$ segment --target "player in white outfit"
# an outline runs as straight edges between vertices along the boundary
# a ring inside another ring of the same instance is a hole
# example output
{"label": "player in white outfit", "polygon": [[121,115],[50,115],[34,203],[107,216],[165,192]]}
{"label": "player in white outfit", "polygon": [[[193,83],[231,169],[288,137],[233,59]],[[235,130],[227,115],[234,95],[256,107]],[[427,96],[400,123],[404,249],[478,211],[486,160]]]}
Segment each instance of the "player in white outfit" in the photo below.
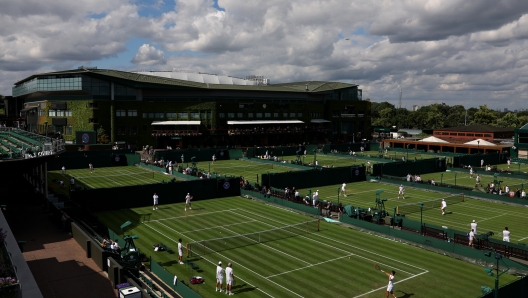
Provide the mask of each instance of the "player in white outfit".
{"label": "player in white outfit", "polygon": [[404,189],[403,185],[400,185],[398,195],[398,200],[400,197],[401,194],[402,196],[402,198],[405,199],[404,193]]}
{"label": "player in white outfit", "polygon": [[223,268],[222,267],[222,263],[221,260],[218,264],[216,271],[216,292],[220,291],[220,292],[222,291],[223,283],[223,277],[225,272]]}
{"label": "player in white outfit", "polygon": [[157,210],[158,208],[158,195],[155,193],[154,192],[153,199],[153,210]]}
{"label": "player in white outfit", "polygon": [[185,198],[186,202],[185,207],[185,212],[187,209],[188,206],[190,210],[192,210],[191,201],[193,198],[194,197],[189,194],[191,193],[188,193]]}
{"label": "player in white outfit", "polygon": [[470,177],[471,178],[473,178],[473,174],[474,174],[473,168],[470,168],[470,173],[469,171]]}
{"label": "player in white outfit", "polygon": [[509,232],[508,227],[505,227],[505,230],[503,232],[503,241],[508,242],[510,242],[510,230]]}
{"label": "player in white outfit", "polygon": [[389,296],[389,292],[393,297],[396,298],[396,296],[394,293],[394,279],[395,273],[394,269],[391,273],[386,272],[382,270],[382,272],[386,274],[388,276],[388,280],[389,280],[386,292],[386,298],[390,297]]}
{"label": "player in white outfit", "polygon": [[471,229],[473,230],[475,235],[477,235],[477,224],[475,220],[473,220],[471,224],[469,225],[471,225]]}
{"label": "player in white outfit", "polygon": [[442,215],[445,215],[445,211],[447,206],[447,204],[443,198],[442,200],[441,207]]}
{"label": "player in white outfit", "polygon": [[341,194],[344,194],[345,198],[347,196],[346,191],[346,183],[343,183],[341,189]]}
{"label": "player in white outfit", "polygon": [[183,249],[182,240],[181,237],[178,241],[178,256],[179,264],[184,264],[182,260],[183,254]]}
{"label": "player in white outfit", "polygon": [[232,292],[232,286],[234,282],[234,276],[232,267],[232,263],[228,263],[228,265],[225,270],[226,276],[226,294],[233,295],[234,295]]}

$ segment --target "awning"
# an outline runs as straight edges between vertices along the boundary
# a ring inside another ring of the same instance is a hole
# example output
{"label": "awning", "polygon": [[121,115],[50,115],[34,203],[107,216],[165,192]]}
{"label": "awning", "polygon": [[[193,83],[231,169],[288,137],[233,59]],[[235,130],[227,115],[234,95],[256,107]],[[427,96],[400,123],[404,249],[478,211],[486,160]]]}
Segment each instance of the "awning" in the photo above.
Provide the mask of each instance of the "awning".
{"label": "awning", "polygon": [[30,111],[31,110],[39,108],[37,106],[33,106],[31,107],[26,107],[20,110],[20,112]]}
{"label": "awning", "polygon": [[311,121],[309,122],[314,123],[327,123],[331,122],[331,121],[323,119],[311,119]]}
{"label": "awning", "polygon": [[155,121],[150,125],[200,125],[201,123],[201,121]]}
{"label": "awning", "polygon": [[228,121],[227,124],[230,125],[243,125],[262,124],[301,124],[305,122],[298,120],[255,120],[253,121]]}

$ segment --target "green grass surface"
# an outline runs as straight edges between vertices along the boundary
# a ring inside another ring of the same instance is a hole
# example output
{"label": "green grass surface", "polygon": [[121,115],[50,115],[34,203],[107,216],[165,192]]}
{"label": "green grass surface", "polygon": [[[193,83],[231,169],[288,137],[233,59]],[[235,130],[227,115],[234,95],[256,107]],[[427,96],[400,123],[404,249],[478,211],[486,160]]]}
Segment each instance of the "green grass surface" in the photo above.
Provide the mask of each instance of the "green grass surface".
{"label": "green grass surface", "polygon": [[[456,178],[456,185],[471,187],[475,188],[477,174],[482,173],[481,178],[481,186],[477,187],[477,190],[484,191],[488,184],[494,181],[493,175],[487,175],[488,172],[478,169],[478,172],[473,175],[472,179],[469,174],[469,170],[464,170],[464,173],[458,172],[451,172],[435,173],[425,174],[421,175],[423,181],[428,181],[429,179],[433,179],[439,183],[441,182],[454,185],[455,183],[455,173],[457,173]],[[496,180],[503,181],[501,184],[502,187],[509,186],[510,190],[514,190],[517,188],[521,189],[522,184],[528,187],[528,181],[524,179],[516,179],[506,174],[500,174]],[[456,169],[458,171],[464,169]]]}
{"label": "green grass surface", "polygon": [[279,173],[292,171],[296,171],[299,169],[278,163],[270,164],[247,160],[221,160],[214,163],[208,162],[197,162],[197,167],[206,171],[206,172],[210,170],[211,173],[218,173],[219,175],[236,176],[242,176],[250,182],[257,182],[257,174],[260,183],[260,175],[268,172]]}
{"label": "green grass surface", "polygon": [[[226,198],[193,202],[193,210],[184,211],[183,204],[163,205],[156,212],[149,207],[105,212],[97,214],[100,220],[115,231],[119,231],[119,225],[128,220],[132,221],[131,229],[126,234],[137,234],[136,246],[180,279],[185,280],[194,275],[203,276],[206,284],[189,286],[204,297],[224,297],[226,294],[214,292],[216,263],[221,260],[225,267],[228,262],[232,262],[237,283],[233,290],[237,297],[384,297],[388,278],[381,272],[374,270],[373,265],[377,263],[385,270],[396,270],[395,294],[399,297],[476,297],[481,294],[480,286],[493,287],[494,279],[486,275],[483,268],[445,256],[329,223],[321,222],[321,230],[284,239],[227,250],[192,259],[198,267],[198,271],[192,271],[188,266],[177,264],[177,254],[152,251],[153,244],[162,242],[175,250],[179,237],[186,243],[199,240],[238,235],[243,233],[256,232],[306,221],[311,218],[243,198]],[[513,281],[516,277],[506,274],[500,278],[501,285]]]}
{"label": "green grass surface", "polygon": [[[74,177],[76,185],[85,187],[89,189],[106,188],[148,184],[161,183],[163,180],[168,181],[175,177],[134,166],[125,166],[123,167],[118,167],[96,168],[92,174],[88,168],[84,169],[65,170],[67,175],[63,176],[61,171],[48,171],[48,181],[49,185],[59,192],[67,192],[70,182],[71,177]],[[59,183],[61,179],[65,184],[65,188],[60,188]]]}
{"label": "green grass surface", "polygon": [[[444,226],[464,232],[469,232],[472,219],[478,223],[478,233],[493,231],[495,234],[494,238],[502,240],[501,233],[506,225],[511,232],[511,243],[528,242],[528,227],[527,222],[528,210],[525,206],[501,204],[483,200],[472,199],[466,197],[464,202],[456,204],[448,204],[447,212],[453,212],[442,216],[439,206],[431,210],[423,211],[423,222],[439,226]],[[376,207],[376,190],[380,189],[385,191],[381,194],[381,198],[386,198],[385,207],[389,213],[393,214],[393,208],[399,205],[424,202],[449,196],[449,194],[426,191],[409,187],[405,187],[405,199],[397,199],[398,193],[398,185],[391,185],[380,183],[361,182],[347,184],[347,197],[340,196],[338,201],[344,205],[350,204],[355,207],[372,208]],[[329,186],[312,188],[312,192],[319,189],[319,200],[327,200],[337,203],[337,193],[342,184]],[[411,219],[420,221],[420,212],[405,215]],[[307,194],[309,189],[300,189],[301,194]]]}

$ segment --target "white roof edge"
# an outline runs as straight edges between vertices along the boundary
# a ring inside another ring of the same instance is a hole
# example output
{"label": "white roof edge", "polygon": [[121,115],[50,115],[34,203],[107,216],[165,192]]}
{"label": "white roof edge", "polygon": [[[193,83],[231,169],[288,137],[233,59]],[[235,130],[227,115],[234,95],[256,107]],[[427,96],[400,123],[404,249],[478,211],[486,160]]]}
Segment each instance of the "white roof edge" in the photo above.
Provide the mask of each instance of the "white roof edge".
{"label": "white roof edge", "polygon": [[228,121],[227,125],[235,125],[254,124],[301,124],[305,122],[298,120],[244,120],[242,121]]}
{"label": "white roof edge", "polygon": [[155,121],[150,125],[200,125],[201,123],[201,121]]}

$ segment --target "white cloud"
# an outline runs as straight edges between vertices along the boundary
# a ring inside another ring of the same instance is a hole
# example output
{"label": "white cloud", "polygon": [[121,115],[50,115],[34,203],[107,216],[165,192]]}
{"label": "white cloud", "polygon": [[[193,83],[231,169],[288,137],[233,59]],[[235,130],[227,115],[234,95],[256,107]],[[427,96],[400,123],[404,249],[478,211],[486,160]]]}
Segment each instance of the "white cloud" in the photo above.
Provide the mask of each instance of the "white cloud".
{"label": "white cloud", "polygon": [[[111,57],[121,69],[137,70],[138,64],[165,70],[176,68],[243,77],[250,74],[264,75],[274,82],[305,80],[335,80],[360,84],[365,96],[375,101],[398,99],[396,87],[402,84],[405,100],[418,104],[435,101],[476,106],[486,103],[490,106],[523,104],[527,101],[528,23],[528,1],[512,0],[495,1],[435,0],[348,1],[344,0],[264,1],[219,0],[217,4],[226,11],[215,10],[213,0],[186,0],[145,2],[136,0],[87,0],[73,1],[59,0],[51,2],[0,0],[2,26],[0,30],[0,81],[0,93],[10,94],[9,86],[26,75],[48,69],[62,70],[70,65],[93,64]],[[153,17],[141,12],[152,7],[170,9]],[[134,38],[139,38],[144,46],[127,44]],[[119,56],[129,57],[120,62]]]}
{"label": "white cloud", "polygon": [[165,59],[163,51],[157,49],[153,46],[148,45],[150,44],[143,44],[138,50],[135,56],[131,62],[135,64],[142,65],[161,65],[166,63],[166,59]]}

